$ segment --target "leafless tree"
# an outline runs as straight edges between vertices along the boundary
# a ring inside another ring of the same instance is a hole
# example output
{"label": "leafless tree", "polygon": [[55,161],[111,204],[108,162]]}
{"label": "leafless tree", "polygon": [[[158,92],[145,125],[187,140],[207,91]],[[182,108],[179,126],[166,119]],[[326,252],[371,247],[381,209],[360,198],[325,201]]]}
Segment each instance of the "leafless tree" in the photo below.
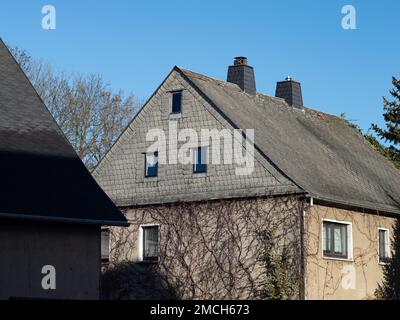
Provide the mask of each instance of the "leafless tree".
{"label": "leafless tree", "polygon": [[34,59],[24,50],[17,48],[10,49],[19,64],[30,80],[38,93],[80,157],[85,163],[89,169],[93,168],[109,149],[136,112],[138,103],[132,94],[125,96],[122,90],[114,92],[100,74],[91,74],[87,75],[56,72],[50,64],[42,60]]}

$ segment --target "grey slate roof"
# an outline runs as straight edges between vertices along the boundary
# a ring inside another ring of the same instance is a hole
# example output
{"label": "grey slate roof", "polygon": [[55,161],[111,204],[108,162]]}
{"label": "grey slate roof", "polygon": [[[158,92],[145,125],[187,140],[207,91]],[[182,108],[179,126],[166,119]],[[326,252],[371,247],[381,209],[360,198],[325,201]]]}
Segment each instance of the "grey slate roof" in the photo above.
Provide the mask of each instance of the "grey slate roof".
{"label": "grey slate roof", "polygon": [[258,149],[299,186],[311,195],[319,199],[365,208],[389,212],[400,213],[400,172],[382,156],[372,148],[370,144],[355,130],[349,126],[347,122],[338,117],[307,108],[300,109],[291,107],[282,99],[259,94],[251,96],[243,92],[237,85],[213,79],[191,71],[175,67],[210,103],[236,127],[242,129],[255,128],[255,144]]}
{"label": "grey slate roof", "polygon": [[71,146],[20,68],[0,38],[0,218],[14,219],[56,221],[79,223],[126,225],[126,219],[94,180]]}

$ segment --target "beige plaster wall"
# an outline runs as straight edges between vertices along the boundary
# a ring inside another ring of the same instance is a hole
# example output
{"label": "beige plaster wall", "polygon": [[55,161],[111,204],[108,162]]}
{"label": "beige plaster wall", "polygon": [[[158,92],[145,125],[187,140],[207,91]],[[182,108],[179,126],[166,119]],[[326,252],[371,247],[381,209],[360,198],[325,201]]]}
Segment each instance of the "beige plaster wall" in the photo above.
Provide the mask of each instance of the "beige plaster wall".
{"label": "beige plaster wall", "polygon": [[[306,299],[370,299],[374,297],[374,292],[378,285],[382,280],[382,266],[378,260],[378,228],[389,228],[389,237],[392,237],[392,229],[394,222],[393,218],[377,214],[365,213],[316,205],[314,205],[306,212],[305,221],[305,227],[307,254],[306,255]],[[322,246],[322,223],[324,219],[328,219],[351,223],[352,229],[352,258],[348,260],[341,260],[323,257]]]}

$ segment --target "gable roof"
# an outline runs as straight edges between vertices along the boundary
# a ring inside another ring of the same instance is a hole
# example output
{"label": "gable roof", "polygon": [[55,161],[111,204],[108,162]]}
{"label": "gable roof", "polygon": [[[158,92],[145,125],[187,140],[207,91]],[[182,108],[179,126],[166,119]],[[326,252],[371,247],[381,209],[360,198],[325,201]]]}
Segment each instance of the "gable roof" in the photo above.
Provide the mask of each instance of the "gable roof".
{"label": "gable roof", "polygon": [[175,67],[208,101],[236,127],[242,129],[255,128],[255,146],[290,178],[313,197],[342,204],[387,212],[400,213],[400,172],[373,148],[357,131],[350,127],[346,121],[338,117],[307,108],[300,109],[291,107],[282,99],[257,93],[254,97],[245,93],[235,84],[219,81],[182,68]]}
{"label": "gable roof", "polygon": [[126,219],[94,180],[67,140],[27,78],[14,59],[2,40],[0,38],[0,195],[0,218],[4,218],[52,221],[105,225],[126,225]]}

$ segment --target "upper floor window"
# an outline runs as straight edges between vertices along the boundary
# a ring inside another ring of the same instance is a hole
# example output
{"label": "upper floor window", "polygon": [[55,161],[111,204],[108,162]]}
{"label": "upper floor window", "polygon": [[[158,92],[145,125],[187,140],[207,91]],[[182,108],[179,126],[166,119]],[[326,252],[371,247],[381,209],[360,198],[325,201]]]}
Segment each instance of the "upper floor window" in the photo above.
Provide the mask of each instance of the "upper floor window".
{"label": "upper floor window", "polygon": [[323,253],[324,257],[347,259],[351,259],[351,225],[348,223],[337,222],[327,221],[323,221]]}
{"label": "upper floor window", "polygon": [[378,229],[379,235],[379,263],[386,263],[390,257],[390,253],[389,234],[389,229],[380,228]]}
{"label": "upper floor window", "polygon": [[199,147],[194,149],[193,150],[194,159],[193,172],[196,173],[205,173],[207,170],[207,148],[205,147]]}
{"label": "upper floor window", "polygon": [[145,177],[157,177],[158,173],[158,152],[151,152],[145,154]]}
{"label": "upper floor window", "polygon": [[174,113],[181,113],[182,109],[182,91],[174,91],[176,92],[172,92],[172,105],[171,112]]}
{"label": "upper floor window", "polygon": [[148,226],[142,226],[142,257],[142,261],[158,261],[159,251],[159,225],[150,225]]}

